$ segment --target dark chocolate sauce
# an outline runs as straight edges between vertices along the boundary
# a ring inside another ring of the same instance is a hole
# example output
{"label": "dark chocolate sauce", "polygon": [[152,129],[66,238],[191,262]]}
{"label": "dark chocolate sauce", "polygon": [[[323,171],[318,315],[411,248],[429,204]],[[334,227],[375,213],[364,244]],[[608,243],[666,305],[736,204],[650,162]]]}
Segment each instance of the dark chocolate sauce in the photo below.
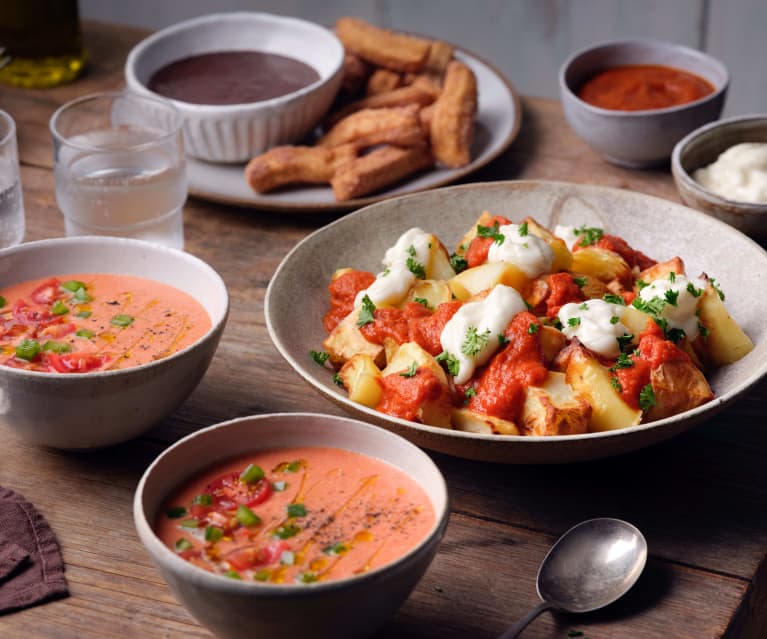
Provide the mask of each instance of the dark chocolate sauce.
{"label": "dark chocolate sauce", "polygon": [[178,60],[163,67],[152,75],[148,85],[151,90],[163,96],[188,103],[212,105],[242,104],[266,100],[288,94],[316,82],[320,77],[315,69],[304,63],[286,56],[256,51],[223,51],[192,56]]}

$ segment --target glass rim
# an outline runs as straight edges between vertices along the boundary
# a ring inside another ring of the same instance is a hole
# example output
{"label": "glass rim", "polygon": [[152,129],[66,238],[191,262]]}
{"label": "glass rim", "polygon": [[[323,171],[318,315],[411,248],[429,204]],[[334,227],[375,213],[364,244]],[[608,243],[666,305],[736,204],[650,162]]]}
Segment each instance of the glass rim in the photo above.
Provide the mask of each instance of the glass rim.
{"label": "glass rim", "polygon": [[0,138],[0,147],[4,147],[11,139],[15,137],[16,131],[16,125],[15,121],[11,115],[4,110],[0,109],[0,119],[5,121],[8,126],[8,130],[6,134]]}
{"label": "glass rim", "polygon": [[52,115],[49,122],[49,127],[52,137],[61,144],[80,150],[100,152],[104,150],[104,146],[78,142],[74,142],[58,130],[57,125],[60,118],[64,112],[86,102],[98,100],[126,98],[142,102],[152,103],[168,110],[174,117],[172,130],[148,142],[126,145],[124,150],[139,151],[156,146],[169,140],[180,133],[182,122],[181,114],[172,102],[163,98],[143,95],[127,90],[115,91],[94,93],[79,97],[63,104]]}

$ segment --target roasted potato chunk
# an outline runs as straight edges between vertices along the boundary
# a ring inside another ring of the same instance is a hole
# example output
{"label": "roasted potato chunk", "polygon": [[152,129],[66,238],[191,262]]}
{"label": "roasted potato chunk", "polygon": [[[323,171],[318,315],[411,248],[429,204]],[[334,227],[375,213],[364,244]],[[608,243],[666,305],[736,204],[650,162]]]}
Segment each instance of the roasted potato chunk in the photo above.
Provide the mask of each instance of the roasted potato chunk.
{"label": "roasted potato chunk", "polygon": [[529,233],[545,241],[551,249],[554,255],[551,272],[557,272],[570,269],[572,262],[572,255],[565,242],[552,233],[547,229],[536,222],[533,217],[527,217],[522,221],[527,223]]}
{"label": "roasted potato chunk", "polygon": [[340,366],[357,354],[364,354],[370,356],[377,365],[384,365],[384,350],[383,346],[369,342],[360,331],[357,322],[359,315],[360,309],[355,309],[337,325],[323,342],[323,347],[329,354],[330,362],[336,366]]}
{"label": "roasted potato chunk", "polygon": [[605,283],[615,280],[622,282],[634,282],[631,269],[624,259],[618,254],[606,249],[590,246],[575,251],[572,255],[571,271],[592,276]]}
{"label": "roasted potato chunk", "polygon": [[699,317],[701,324],[709,331],[707,336],[699,336],[693,343],[693,348],[706,367],[716,367],[734,362],[742,358],[754,348],[754,344],[730,315],[715,288],[709,283],[702,296],[699,306]]}
{"label": "roasted potato chunk", "polygon": [[543,387],[527,387],[520,426],[524,434],[540,436],[579,434],[587,432],[592,410],[591,405],[583,396],[572,389],[566,381],[563,373],[550,372]]}
{"label": "roasted potato chunk", "polygon": [[449,280],[448,284],[453,294],[458,300],[465,301],[482,291],[490,289],[499,284],[511,286],[523,295],[530,278],[517,266],[507,262],[495,262],[482,264],[476,267],[465,270]]}
{"label": "roasted potato chunk", "polygon": [[713,399],[714,395],[702,372],[691,363],[679,361],[663,362],[651,372],[651,383],[656,403],[646,411],[643,417],[643,421],[652,421],[664,418],[696,407]]}
{"label": "roasted potato chunk", "polygon": [[515,423],[510,421],[484,414],[478,413],[467,408],[455,408],[452,412],[452,421],[453,427],[457,430],[481,434],[519,435],[520,431]]}
{"label": "roasted potato chunk", "polygon": [[381,372],[371,356],[367,354],[357,354],[347,361],[338,372],[350,399],[367,407],[374,408],[380,401],[383,391],[379,381],[382,376]]}

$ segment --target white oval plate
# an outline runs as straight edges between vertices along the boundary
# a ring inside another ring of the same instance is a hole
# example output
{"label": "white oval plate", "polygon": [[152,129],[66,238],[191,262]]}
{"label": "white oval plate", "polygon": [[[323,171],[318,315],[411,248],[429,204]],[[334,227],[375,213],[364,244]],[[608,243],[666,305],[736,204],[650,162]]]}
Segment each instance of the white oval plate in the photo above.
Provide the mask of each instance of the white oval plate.
{"label": "white oval plate", "polygon": [[190,195],[201,199],[244,207],[304,213],[352,210],[385,199],[441,186],[457,180],[483,167],[507,149],[518,134],[521,123],[521,107],[519,99],[512,86],[496,68],[467,51],[456,49],[456,58],[469,65],[476,74],[478,86],[478,106],[476,134],[472,152],[473,162],[459,169],[437,168],[417,175],[387,190],[368,197],[338,202],[329,186],[292,187],[266,194],[255,193],[244,179],[244,164],[214,164],[187,157],[187,175]]}
{"label": "white oval plate", "polygon": [[[755,384],[767,371],[767,298],[762,293],[767,276],[767,253],[756,243],[726,224],[684,206],[650,196],[610,188],[554,182],[517,181],[458,186],[385,201],[348,215],[308,236],[287,255],[275,273],[267,291],[265,309],[268,332],[283,357],[314,388],[356,416],[401,434],[422,447],[470,459],[516,463],[559,463],[604,457],[636,449],[668,438],[704,420]],[[726,293],[728,309],[757,346],[741,361],[721,369],[708,378],[717,397],[701,407],[655,422],[610,432],[548,437],[481,435],[413,423],[389,416],[349,401],[344,391],[333,384],[331,368],[318,366],[310,357],[309,350],[319,350],[326,335],[321,321],[329,305],[328,283],[335,269],[348,266],[378,273],[384,253],[404,231],[416,225],[437,235],[448,248],[454,247],[484,209],[517,220],[529,214],[550,228],[559,223],[604,227],[608,232],[624,237],[632,246],[659,260],[682,256],[688,272],[696,275],[703,271],[717,278]]]}

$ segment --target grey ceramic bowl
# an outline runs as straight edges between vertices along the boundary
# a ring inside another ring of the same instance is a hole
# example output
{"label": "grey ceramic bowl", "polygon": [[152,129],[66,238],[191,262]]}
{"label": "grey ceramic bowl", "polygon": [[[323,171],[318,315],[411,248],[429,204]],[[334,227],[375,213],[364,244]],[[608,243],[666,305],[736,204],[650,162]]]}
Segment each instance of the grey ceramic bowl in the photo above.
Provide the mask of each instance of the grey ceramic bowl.
{"label": "grey ceramic bowl", "polygon": [[[628,40],[595,45],[574,53],[562,65],[559,75],[560,94],[566,119],[577,135],[612,163],[633,168],[652,166],[668,159],[676,143],[689,132],[720,117],[730,77],[725,66],[714,58],[697,50],[676,44],[649,40]],[[599,108],[586,103],[576,95],[577,90],[588,79],[597,73],[611,67],[628,64],[650,64],[674,67],[691,72],[709,81],[716,89],[713,93],[693,102],[674,107],[641,111],[622,111]]]}
{"label": "grey ceramic bowl", "polygon": [[[399,433],[422,447],[470,459],[514,463],[562,463],[605,457],[650,445],[691,428],[743,394],[767,373],[767,297],[753,293],[762,290],[767,279],[767,253],[752,240],[722,222],[674,202],[620,189],[554,182],[512,181],[451,187],[384,201],[346,216],[306,237],[287,255],[271,279],[264,304],[268,332],[283,357],[316,390],[356,416]],[[415,423],[390,416],[355,403],[334,382],[331,367],[320,367],[309,355],[309,350],[319,350],[326,335],[321,321],[329,306],[328,284],[336,268],[351,267],[378,273],[384,253],[405,230],[417,226],[438,236],[451,251],[484,210],[518,220],[529,215],[552,229],[556,224],[597,226],[626,239],[632,246],[661,261],[681,255],[690,274],[707,272],[723,284],[729,311],[755,343],[755,349],[738,362],[715,371],[709,378],[716,398],[694,409],[657,421],[613,431],[545,437],[477,434]],[[302,313],[296,313],[296,300],[300,300]]]}
{"label": "grey ceramic bowl", "polygon": [[688,205],[720,219],[748,234],[761,239],[767,236],[767,204],[745,203],[726,199],[709,191],[700,185],[692,176],[695,170],[705,167],[715,161],[722,152],[739,143],[752,142],[767,143],[767,115],[750,115],[736,117],[708,124],[690,133],[675,146],[672,156],[672,173],[681,198]]}
{"label": "grey ceramic bowl", "polygon": [[158,96],[147,87],[152,74],[171,62],[202,53],[239,50],[257,50],[291,57],[314,67],[321,77],[318,81],[297,91],[268,100],[250,103],[229,105],[204,105],[171,100],[182,115],[185,149],[190,156],[213,162],[243,162],[275,145],[293,142],[302,138],[319,122],[334,100],[342,79],[344,52],[342,45],[334,33],[320,25],[304,20],[258,12],[233,12],[201,16],[168,27],[153,34],[135,46],[128,55],[125,67],[126,82],[129,89],[140,94]]}
{"label": "grey ceramic bowl", "polygon": [[[137,488],[134,501],[134,519],[139,536],[160,572],[176,596],[199,622],[224,639],[251,639],[255,637],[274,639],[354,639],[366,637],[388,620],[406,599],[433,559],[448,522],[448,497],[445,482],[437,467],[425,453],[402,438],[379,428],[352,419],[311,413],[288,413],[246,417],[216,425],[189,435],[163,452],[146,471]],[[160,506],[174,488],[211,464],[252,450],[287,446],[324,446],[342,448],[378,458],[399,468],[423,487],[434,508],[437,520],[426,538],[410,552],[395,562],[361,575],[339,580],[306,584],[267,584],[239,581],[207,572],[180,558],[155,535],[152,528]]]}
{"label": "grey ceramic bowl", "polygon": [[29,371],[0,365],[0,425],[12,430],[32,443],[65,449],[85,449],[109,446],[139,436],[174,411],[196,387],[206,371],[224,328],[228,311],[228,296],[224,282],[210,266],[190,254],[139,240],[109,237],[73,237],[31,242],[0,251],[0,289],[23,281],[69,273],[110,273],[139,276],[168,284],[188,293],[200,302],[210,316],[212,327],[200,340],[170,356],[145,365],[111,371],[63,374]]}

